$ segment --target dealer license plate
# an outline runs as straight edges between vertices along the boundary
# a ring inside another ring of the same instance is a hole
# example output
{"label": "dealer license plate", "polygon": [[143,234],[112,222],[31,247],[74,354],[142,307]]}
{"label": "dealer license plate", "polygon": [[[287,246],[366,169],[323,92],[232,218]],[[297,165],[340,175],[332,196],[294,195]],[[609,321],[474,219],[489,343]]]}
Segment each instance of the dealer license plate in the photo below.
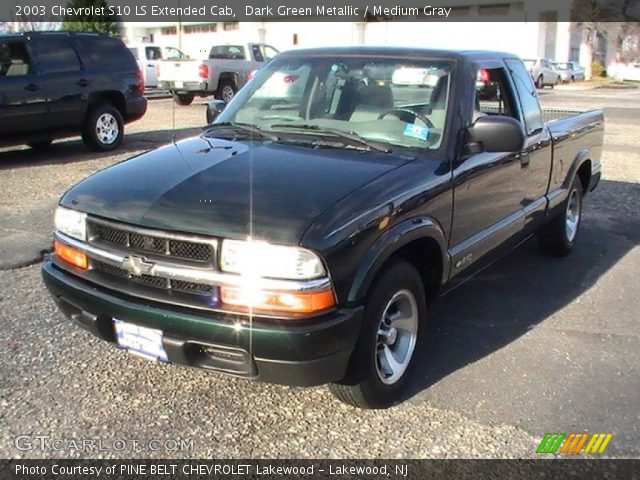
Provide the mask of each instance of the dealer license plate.
{"label": "dealer license plate", "polygon": [[162,343],[162,330],[148,328],[125,322],[118,319],[113,319],[118,344],[121,348],[125,349],[131,353],[153,360],[168,362],[168,358]]}

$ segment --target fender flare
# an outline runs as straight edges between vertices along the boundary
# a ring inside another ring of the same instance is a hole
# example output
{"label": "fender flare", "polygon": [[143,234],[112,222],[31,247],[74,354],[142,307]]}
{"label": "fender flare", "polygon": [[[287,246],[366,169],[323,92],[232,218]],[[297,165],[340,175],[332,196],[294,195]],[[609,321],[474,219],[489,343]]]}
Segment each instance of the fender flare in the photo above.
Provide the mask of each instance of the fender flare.
{"label": "fender flare", "polygon": [[441,285],[448,277],[449,265],[450,261],[447,250],[447,245],[444,233],[437,221],[427,217],[410,219],[395,225],[378,238],[369,250],[360,265],[351,284],[347,299],[347,303],[356,303],[364,297],[375,277],[388,259],[401,248],[416,240],[423,239],[430,239],[437,242],[442,256],[442,272]]}
{"label": "fender flare", "polygon": [[[579,150],[570,167],[563,183],[562,188],[568,190],[572,184],[577,173],[580,169],[587,161],[591,161],[591,152],[587,148]],[[585,193],[588,189],[588,185],[585,191]]]}
{"label": "fender flare", "polygon": [[[549,203],[548,208],[548,216],[554,216],[558,208],[563,204],[567,197],[570,188],[576,176],[578,171],[587,161],[591,161],[591,153],[587,148],[579,150],[567,172],[561,185],[555,190],[547,195]],[[588,190],[588,187],[585,192]]]}

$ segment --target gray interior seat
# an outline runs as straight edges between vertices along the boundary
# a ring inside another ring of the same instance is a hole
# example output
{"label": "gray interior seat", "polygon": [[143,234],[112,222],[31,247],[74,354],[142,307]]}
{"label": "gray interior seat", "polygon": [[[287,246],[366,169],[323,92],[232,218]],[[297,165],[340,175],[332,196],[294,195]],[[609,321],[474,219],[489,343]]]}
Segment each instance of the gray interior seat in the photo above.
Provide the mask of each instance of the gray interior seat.
{"label": "gray interior seat", "polygon": [[371,80],[367,85],[361,87],[357,93],[357,99],[353,113],[351,114],[350,121],[361,122],[376,120],[378,116],[394,107],[393,94],[391,88],[388,84],[381,85]]}

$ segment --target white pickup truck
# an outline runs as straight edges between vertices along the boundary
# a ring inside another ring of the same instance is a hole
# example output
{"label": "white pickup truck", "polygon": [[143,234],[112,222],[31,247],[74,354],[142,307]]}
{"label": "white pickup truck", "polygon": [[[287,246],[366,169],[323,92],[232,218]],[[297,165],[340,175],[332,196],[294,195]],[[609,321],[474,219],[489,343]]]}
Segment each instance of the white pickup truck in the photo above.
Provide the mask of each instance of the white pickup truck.
{"label": "white pickup truck", "polygon": [[188,105],[192,103],[195,96],[207,96],[214,95],[228,103],[239,89],[249,80],[255,72],[261,68],[278,54],[278,50],[268,45],[256,43],[251,43],[244,45],[218,45],[211,48],[208,58],[204,60],[186,59],[160,61],[160,87],[171,92],[176,103],[180,105]]}

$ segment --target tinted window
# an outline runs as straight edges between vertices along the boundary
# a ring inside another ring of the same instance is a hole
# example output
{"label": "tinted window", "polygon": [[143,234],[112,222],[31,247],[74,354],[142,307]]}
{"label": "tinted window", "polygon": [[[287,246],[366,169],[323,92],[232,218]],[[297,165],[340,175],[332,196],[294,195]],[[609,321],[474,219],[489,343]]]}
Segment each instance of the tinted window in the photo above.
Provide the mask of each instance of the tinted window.
{"label": "tinted window", "polygon": [[0,77],[9,76],[16,76],[31,74],[31,63],[27,52],[25,42],[18,40],[4,40],[0,42]]}
{"label": "tinted window", "polygon": [[133,56],[120,40],[111,37],[94,35],[82,35],[77,38],[82,47],[83,54],[86,55],[97,68],[103,70],[129,70],[127,69],[137,70],[138,67]]}
{"label": "tinted window", "polygon": [[134,47],[130,47],[129,50],[133,55],[136,60],[138,60],[138,49]]}
{"label": "tinted window", "polygon": [[515,60],[505,60],[510,72],[522,107],[527,134],[531,135],[540,131],[544,125],[541,116],[541,112],[536,90],[530,75],[526,70],[522,62]]}
{"label": "tinted window", "polygon": [[227,59],[244,60],[245,58],[244,47],[236,45],[227,45],[223,46],[214,46],[211,50],[209,56],[210,59]]}
{"label": "tinted window", "polygon": [[81,68],[81,64],[75,51],[72,47],[69,39],[61,36],[46,36],[37,38],[32,41],[33,50],[36,64],[40,72],[46,74],[57,73],[78,72]]}

